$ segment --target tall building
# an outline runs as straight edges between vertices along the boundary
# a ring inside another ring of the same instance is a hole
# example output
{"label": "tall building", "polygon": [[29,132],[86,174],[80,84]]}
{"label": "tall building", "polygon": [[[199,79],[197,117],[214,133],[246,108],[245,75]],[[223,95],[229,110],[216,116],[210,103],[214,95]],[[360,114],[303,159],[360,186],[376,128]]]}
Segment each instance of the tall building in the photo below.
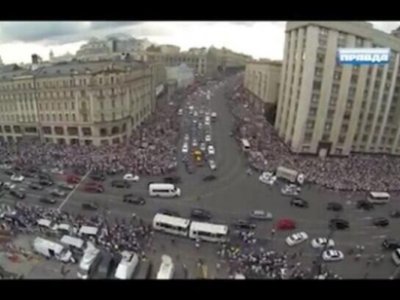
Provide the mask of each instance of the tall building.
{"label": "tall building", "polygon": [[[250,97],[260,109],[264,109],[264,111],[271,113],[276,109],[276,105],[278,101],[278,96],[282,65],[282,61],[263,60],[258,61],[253,61],[246,64],[244,79],[244,86]],[[273,118],[269,120],[273,122]]]}
{"label": "tall building", "polygon": [[92,144],[96,145],[126,142],[132,131],[148,117],[154,108],[153,103],[154,94],[151,68],[143,63],[126,60],[113,60],[90,62],[73,62],[56,64],[49,66],[37,66],[37,56],[32,56],[32,70],[15,66],[0,70],[0,140],[15,141],[25,136],[39,137],[43,141],[64,144]]}
{"label": "tall building", "polygon": [[[399,65],[400,39],[373,28],[372,24],[364,22],[288,22],[286,26],[286,34],[283,66],[275,126],[279,134],[290,147],[293,152],[313,153],[323,156],[331,154],[336,155],[347,155],[352,152],[364,152],[400,154],[400,78]],[[382,47],[391,49],[390,63],[386,65],[364,65],[360,66],[342,65],[337,63],[337,49],[347,47]]]}

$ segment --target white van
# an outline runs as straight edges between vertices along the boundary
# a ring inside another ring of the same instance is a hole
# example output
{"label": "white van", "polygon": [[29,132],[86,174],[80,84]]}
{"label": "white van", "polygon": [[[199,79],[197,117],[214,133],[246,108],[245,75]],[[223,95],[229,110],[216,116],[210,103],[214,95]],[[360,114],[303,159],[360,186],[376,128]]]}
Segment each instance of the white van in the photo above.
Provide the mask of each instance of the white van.
{"label": "white van", "polygon": [[73,262],[73,259],[71,251],[70,251],[60,244],[40,237],[36,237],[33,243],[33,247],[35,252],[44,256],[50,258],[54,257],[56,259],[63,262]]}
{"label": "white van", "polygon": [[390,200],[390,194],[385,192],[370,192],[367,199],[370,203],[375,204],[385,204],[389,202]]}
{"label": "white van", "polygon": [[115,273],[115,278],[118,279],[132,279],[133,274],[139,262],[139,259],[137,254],[133,252],[128,251],[124,251],[121,253],[122,257],[121,261],[118,266]]}
{"label": "white van", "polygon": [[79,236],[96,236],[98,233],[99,229],[96,227],[91,226],[87,226],[83,225],[79,230]]}
{"label": "white van", "polygon": [[159,271],[158,271],[157,275],[157,279],[161,279],[165,280],[168,279],[172,279],[174,274],[174,265],[170,256],[164,255],[161,257],[162,260]]}
{"label": "white van", "polygon": [[213,224],[204,222],[197,222],[193,221],[190,226],[189,237],[196,240],[198,239],[211,242],[223,242],[227,241],[228,237],[228,226],[224,225]]}
{"label": "white van", "polygon": [[148,185],[149,191],[149,195],[153,197],[179,197],[181,194],[181,189],[172,184],[162,183],[152,183]]}
{"label": "white van", "polygon": [[400,248],[396,249],[395,251],[393,251],[392,255],[392,259],[394,263],[396,266],[400,266]]}
{"label": "white van", "polygon": [[156,230],[161,231],[172,234],[184,236],[187,236],[189,229],[190,221],[191,220],[178,217],[171,216],[158,213],[154,216],[153,223],[153,228]]}
{"label": "white van", "polygon": [[81,260],[80,259],[79,268],[77,274],[78,278],[84,279],[88,279],[89,277],[93,275],[96,270],[101,259],[100,250],[96,248],[93,244],[89,242],[83,256]]}
{"label": "white van", "polygon": [[75,248],[79,250],[82,250],[84,246],[84,242],[82,239],[74,237],[68,235],[65,235],[61,238],[60,242],[64,245],[69,246]]}

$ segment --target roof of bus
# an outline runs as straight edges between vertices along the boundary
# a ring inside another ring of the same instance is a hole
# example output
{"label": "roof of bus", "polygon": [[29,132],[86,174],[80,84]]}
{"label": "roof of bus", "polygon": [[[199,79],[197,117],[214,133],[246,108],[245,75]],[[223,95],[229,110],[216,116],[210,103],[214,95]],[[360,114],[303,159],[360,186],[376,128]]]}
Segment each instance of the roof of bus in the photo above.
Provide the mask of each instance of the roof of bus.
{"label": "roof of bus", "polygon": [[374,197],[390,197],[390,194],[386,192],[370,192],[370,195]]}
{"label": "roof of bus", "polygon": [[64,235],[61,239],[61,243],[69,245],[72,245],[78,248],[82,248],[84,243],[84,241],[82,239],[74,237],[68,235]]}
{"label": "roof of bus", "polygon": [[166,183],[151,183],[149,184],[149,188],[151,187],[155,188],[153,187],[162,188],[173,188],[175,187],[174,184]]}
{"label": "roof of bus", "polygon": [[60,254],[64,248],[63,246],[53,241],[45,239],[40,237],[36,237],[34,241],[34,244],[39,245],[42,247],[46,248],[51,249],[57,254]]}
{"label": "roof of bus", "polygon": [[157,213],[154,218],[154,222],[161,222],[179,226],[184,227],[188,227],[190,223],[190,221],[191,220],[178,217],[175,217],[163,214]]}
{"label": "roof of bus", "polygon": [[80,234],[85,234],[92,235],[96,235],[98,231],[98,228],[96,227],[90,226],[86,226],[84,225],[80,228],[79,233]]}
{"label": "roof of bus", "polygon": [[157,274],[157,279],[170,279],[172,276],[173,275],[174,267],[171,257],[167,256],[168,255],[163,255],[162,258],[162,262],[160,266],[160,268]]}
{"label": "roof of bus", "polygon": [[198,230],[208,232],[210,232],[222,234],[227,234],[228,230],[228,226],[224,225],[215,224],[202,222],[192,222],[191,225],[191,230]]}
{"label": "roof of bus", "polygon": [[50,220],[44,219],[41,219],[37,220],[38,225],[48,227],[50,227],[52,222]]}

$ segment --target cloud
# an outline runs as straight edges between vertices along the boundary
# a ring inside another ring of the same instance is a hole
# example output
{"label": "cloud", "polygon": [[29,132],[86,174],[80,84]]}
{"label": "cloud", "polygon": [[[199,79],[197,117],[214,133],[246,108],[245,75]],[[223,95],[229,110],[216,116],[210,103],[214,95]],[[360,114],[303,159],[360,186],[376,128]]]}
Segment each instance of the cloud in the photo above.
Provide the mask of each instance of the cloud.
{"label": "cloud", "polygon": [[399,27],[400,26],[400,22],[390,22],[374,21],[369,22],[372,23],[374,27],[375,28],[386,32],[389,33],[393,30]]}

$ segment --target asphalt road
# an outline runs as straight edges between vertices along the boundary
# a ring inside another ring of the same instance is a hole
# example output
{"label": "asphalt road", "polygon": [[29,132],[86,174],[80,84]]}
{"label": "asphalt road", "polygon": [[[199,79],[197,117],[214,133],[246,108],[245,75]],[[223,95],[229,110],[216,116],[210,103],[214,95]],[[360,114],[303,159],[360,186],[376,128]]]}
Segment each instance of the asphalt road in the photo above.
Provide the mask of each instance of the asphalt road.
{"label": "asphalt road", "polygon": [[[390,225],[386,228],[378,228],[371,225],[371,218],[378,216],[388,216],[391,209],[400,207],[397,199],[392,199],[390,204],[377,207],[371,212],[356,210],[355,201],[364,198],[365,194],[350,194],[333,192],[314,186],[305,187],[301,193],[301,197],[309,201],[310,207],[306,209],[291,207],[289,203],[290,198],[280,195],[280,183],[270,186],[260,183],[256,174],[252,176],[246,175],[247,164],[240,148],[229,134],[233,124],[233,118],[229,112],[224,92],[233,86],[230,82],[227,86],[211,90],[211,99],[208,104],[212,110],[218,113],[217,123],[212,123],[212,133],[213,143],[216,149],[217,180],[206,183],[201,178],[211,173],[207,165],[197,169],[193,175],[188,175],[181,163],[178,172],[182,179],[181,189],[182,197],[172,199],[151,198],[147,196],[147,184],[151,181],[159,181],[163,178],[142,178],[129,189],[120,189],[111,187],[110,182],[114,179],[121,179],[121,175],[108,177],[104,183],[106,190],[103,194],[91,194],[78,189],[70,196],[63,209],[69,212],[91,214],[91,212],[81,212],[82,203],[94,201],[99,204],[101,211],[113,218],[129,218],[133,212],[145,220],[151,221],[155,213],[161,208],[168,208],[177,211],[183,216],[189,217],[191,208],[199,207],[212,211],[214,223],[229,224],[238,218],[246,218],[251,210],[260,209],[272,212],[275,220],[271,222],[258,222],[256,236],[264,240],[269,240],[268,247],[290,253],[302,249],[302,263],[310,264],[319,255],[310,245],[310,240],[315,237],[326,237],[328,233],[328,220],[338,214],[326,210],[327,203],[331,201],[343,202],[344,211],[339,215],[350,222],[350,229],[345,231],[336,231],[333,236],[338,249],[344,251],[345,259],[341,262],[329,263],[329,268],[344,278],[388,278],[397,270],[391,260],[391,252],[382,252],[380,244],[385,237],[398,237],[400,232],[400,219],[390,219]],[[180,238],[179,247],[169,246],[169,237],[157,233],[156,245],[161,248],[154,253],[158,258],[165,251],[190,265],[195,257],[202,257],[210,262],[210,271],[215,262],[215,245],[203,245],[201,250],[196,250],[191,242]],[[271,230],[276,219],[290,218],[296,221],[297,229],[292,232],[277,232],[272,239]],[[304,231],[309,235],[309,241],[289,249],[284,240],[290,233]],[[147,201],[146,205],[140,206],[123,203],[122,196],[129,192],[144,196]],[[355,261],[353,257],[347,255],[347,250],[358,244],[364,245],[366,249],[360,261]],[[385,253],[385,260],[379,265],[366,266],[367,256],[376,253]],[[39,204],[38,198],[47,192],[30,191],[25,203]],[[10,203],[16,201],[6,194],[0,201]],[[195,107],[205,102],[198,98],[191,101]],[[191,118],[185,113],[181,118],[183,123]],[[4,181],[9,178],[0,172],[0,180]],[[58,176],[61,181],[63,176]]]}

